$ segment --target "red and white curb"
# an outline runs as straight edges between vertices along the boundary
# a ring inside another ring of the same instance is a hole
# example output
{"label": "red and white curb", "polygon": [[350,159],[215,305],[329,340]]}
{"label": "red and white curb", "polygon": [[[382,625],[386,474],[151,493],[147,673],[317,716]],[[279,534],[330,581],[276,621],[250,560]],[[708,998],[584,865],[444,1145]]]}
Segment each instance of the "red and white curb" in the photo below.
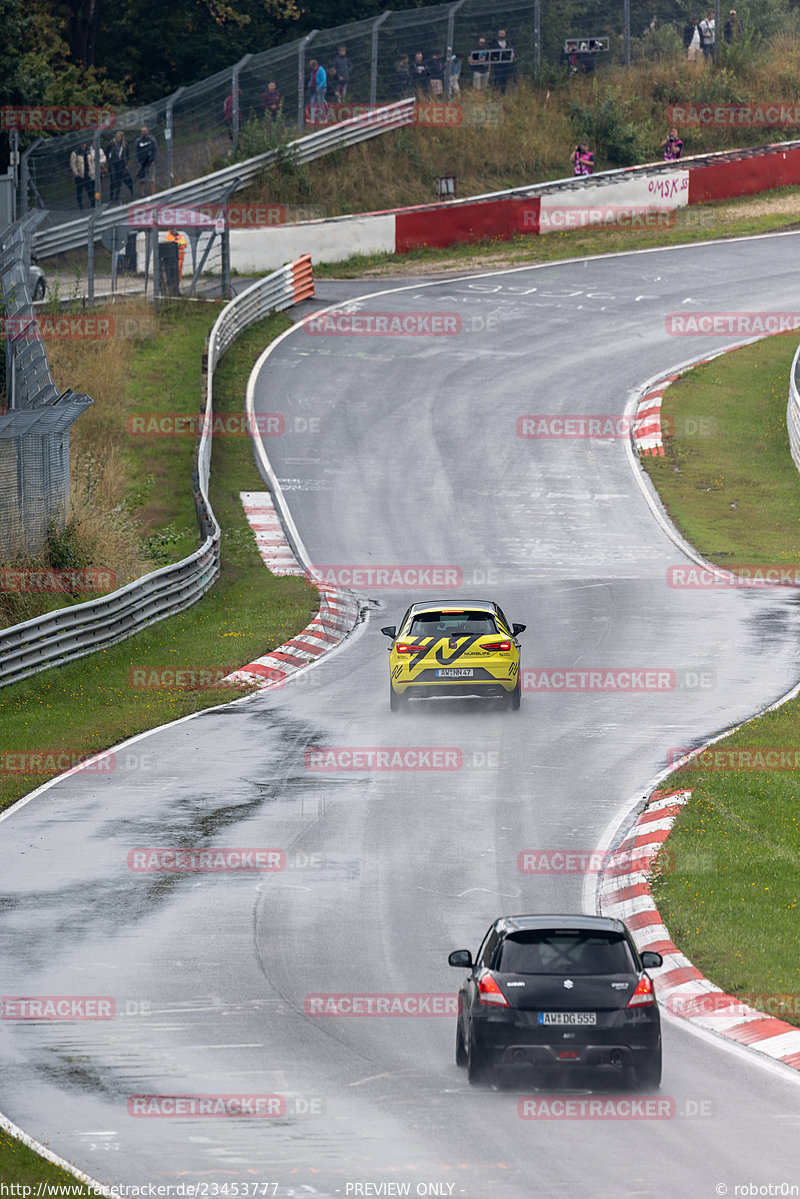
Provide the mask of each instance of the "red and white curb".
{"label": "red and white curb", "polygon": [[653,974],[658,999],[671,1013],[795,1068],[800,1070],[800,1028],[750,1007],[713,984],[679,951],[671,939],[650,891],[649,882],[653,860],[662,848],[682,805],[691,797],[691,791],[653,792],[649,804],[607,861],[598,895],[600,912],[624,920],[631,931],[638,949],[658,952],[664,957],[664,966]]}
{"label": "red and white curb", "polygon": [[[294,638],[261,657],[229,674],[222,683],[229,684],[253,684],[262,688],[280,686],[295,672],[317,660],[351,634],[360,614],[360,605],[354,593],[313,580],[320,594],[320,607],[311,623]],[[248,520],[255,533],[260,555],[268,568],[276,575],[303,575],[307,573],[298,561],[285,535],[270,492],[241,492],[240,496]]]}
{"label": "red and white curb", "polygon": [[664,391],[678,375],[672,374],[661,379],[640,398],[632,423],[632,434],[635,446],[641,455],[664,456],[661,422],[661,407]]}

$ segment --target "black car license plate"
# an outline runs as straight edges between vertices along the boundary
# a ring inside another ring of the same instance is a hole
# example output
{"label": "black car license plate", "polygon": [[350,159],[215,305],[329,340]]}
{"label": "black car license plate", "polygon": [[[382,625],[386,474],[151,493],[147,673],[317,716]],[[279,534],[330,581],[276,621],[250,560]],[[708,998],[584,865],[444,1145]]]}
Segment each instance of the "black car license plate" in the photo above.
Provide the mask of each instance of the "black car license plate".
{"label": "black car license plate", "polygon": [[576,1026],[596,1025],[597,1017],[595,1012],[539,1012],[539,1025]]}

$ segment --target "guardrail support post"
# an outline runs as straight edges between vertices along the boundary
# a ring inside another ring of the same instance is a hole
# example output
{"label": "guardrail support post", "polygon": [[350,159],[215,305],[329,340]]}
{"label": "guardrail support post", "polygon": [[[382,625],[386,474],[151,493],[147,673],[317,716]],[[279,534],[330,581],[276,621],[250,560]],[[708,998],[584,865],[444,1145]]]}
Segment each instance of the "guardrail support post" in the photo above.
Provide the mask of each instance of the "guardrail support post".
{"label": "guardrail support post", "polygon": [[305,51],[307,47],[319,31],[315,29],[300,40],[298,47],[298,132],[302,134],[304,130],[305,86]]}
{"label": "guardrail support post", "polygon": [[230,233],[229,222],[227,216],[227,205],[229,197],[242,185],[242,180],[237,177],[226,190],[223,194],[221,204],[224,215],[224,227],[221,236],[221,258],[222,292],[223,297],[227,300],[232,298],[231,291]]}
{"label": "guardrail support post", "polygon": [[186,89],[182,86],[175,91],[167,100],[165,116],[165,128],[164,135],[167,152],[167,174],[169,187],[173,187],[174,179],[174,160],[173,115],[175,102]]}
{"label": "guardrail support post", "polygon": [[241,70],[253,56],[251,53],[247,53],[233,68],[232,73],[232,128],[233,150],[235,153],[238,149],[241,116],[239,100],[239,78]]}
{"label": "guardrail support post", "polygon": [[370,83],[370,104],[375,105],[377,101],[377,79],[378,57],[378,33],[380,25],[391,15],[391,10],[385,10],[373,23],[371,33],[371,60]]}

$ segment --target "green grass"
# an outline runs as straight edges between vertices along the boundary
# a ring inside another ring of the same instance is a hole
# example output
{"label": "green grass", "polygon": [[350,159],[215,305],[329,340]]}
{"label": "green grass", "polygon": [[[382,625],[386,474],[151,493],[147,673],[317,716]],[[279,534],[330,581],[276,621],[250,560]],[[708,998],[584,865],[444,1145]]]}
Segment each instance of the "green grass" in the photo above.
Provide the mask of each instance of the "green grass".
{"label": "green grass", "polygon": [[[273,577],[262,563],[238,498],[239,491],[265,489],[254,463],[249,437],[217,438],[213,450],[210,499],[223,531],[221,576],[207,595],[187,611],[157,624],[114,647],[56,669],[48,670],[0,690],[0,721],[4,730],[3,755],[56,750],[79,759],[139,732],[245,693],[247,689],[179,688],[142,689],[130,684],[130,670],[166,669],[223,672],[248,662],[291,637],[305,626],[316,609],[317,592],[301,577]],[[289,324],[285,317],[274,316],[249,330],[225,356],[215,378],[216,412],[242,412],[246,379],[255,359],[266,344]],[[59,771],[17,773],[20,759],[4,756],[0,773],[0,809],[8,805]],[[158,390],[161,381],[152,369],[142,372],[143,386]],[[172,487],[192,493],[189,468]]]}
{"label": "green grass", "polygon": [[[711,980],[726,991],[744,997],[776,993],[793,997],[781,1017],[800,1026],[800,968],[797,957],[798,895],[800,880],[800,771],[747,769],[743,758],[704,757],[699,767],[672,774],[662,789],[689,788],[694,793],[676,821],[668,841],[676,869],[657,876],[652,892],[675,945]],[[676,526],[705,557],[734,570],[737,564],[797,563],[800,559],[800,477],[790,455],[785,415],[790,366],[799,335],[791,333],[766,339],[691,370],[666,390],[662,413],[675,432],[665,439],[665,457],[642,460]],[[718,754],[741,747],[800,749],[800,701],[795,700],[752,721],[707,751]],[[676,359],[686,355],[687,339],[676,347]],[[692,338],[691,346],[701,352],[702,339]]]}
{"label": "green grass", "polygon": [[[0,1180],[7,1188],[13,1184],[41,1187],[41,1199],[50,1199],[61,1193],[73,1196],[94,1196],[95,1192],[79,1183],[74,1176],[63,1169],[50,1163],[24,1144],[0,1128]],[[70,1187],[69,1192],[56,1190],[56,1187]]]}

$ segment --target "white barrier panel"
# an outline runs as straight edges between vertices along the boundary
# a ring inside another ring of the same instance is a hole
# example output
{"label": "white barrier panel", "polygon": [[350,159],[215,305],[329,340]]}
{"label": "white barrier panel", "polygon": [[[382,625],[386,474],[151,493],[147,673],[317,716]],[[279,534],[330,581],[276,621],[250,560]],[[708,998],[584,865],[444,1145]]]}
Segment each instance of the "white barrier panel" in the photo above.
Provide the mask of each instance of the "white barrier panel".
{"label": "white barrier panel", "polygon": [[541,193],[540,234],[556,232],[592,225],[618,225],[622,227],[635,227],[634,215],[652,210],[673,211],[688,204],[689,188],[689,170],[675,170],[650,176],[638,175],[606,182],[589,183],[579,188],[547,191]]}
{"label": "white barrier panel", "polygon": [[343,261],[353,255],[395,251],[395,218],[393,214],[375,214],[243,230],[230,230],[231,268],[243,274],[261,273],[276,269],[288,260],[294,260],[303,254],[310,254],[314,263]]}

